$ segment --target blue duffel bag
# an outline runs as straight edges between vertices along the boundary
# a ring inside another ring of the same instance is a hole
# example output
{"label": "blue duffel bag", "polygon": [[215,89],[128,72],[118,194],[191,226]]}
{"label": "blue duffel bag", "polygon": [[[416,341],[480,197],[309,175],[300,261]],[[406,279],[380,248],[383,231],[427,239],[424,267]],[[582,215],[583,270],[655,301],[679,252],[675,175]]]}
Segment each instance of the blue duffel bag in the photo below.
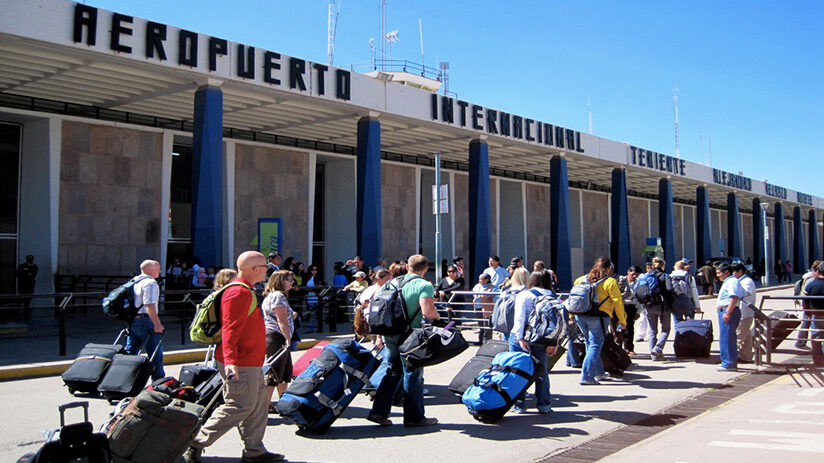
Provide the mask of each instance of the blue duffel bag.
{"label": "blue duffel bag", "polygon": [[280,399],[277,406],[278,413],[288,422],[296,424],[300,429],[308,429],[320,433],[325,432],[342,413],[364,386],[381,362],[370,351],[353,340],[339,340],[329,344],[290,385]]}
{"label": "blue duffel bag", "polygon": [[462,401],[472,416],[479,421],[486,423],[493,423],[499,421],[512,406],[517,398],[527,390],[535,381],[540,364],[529,354],[521,352],[501,352],[494,357],[490,368],[482,371],[471,386],[465,391],[462,397]]}

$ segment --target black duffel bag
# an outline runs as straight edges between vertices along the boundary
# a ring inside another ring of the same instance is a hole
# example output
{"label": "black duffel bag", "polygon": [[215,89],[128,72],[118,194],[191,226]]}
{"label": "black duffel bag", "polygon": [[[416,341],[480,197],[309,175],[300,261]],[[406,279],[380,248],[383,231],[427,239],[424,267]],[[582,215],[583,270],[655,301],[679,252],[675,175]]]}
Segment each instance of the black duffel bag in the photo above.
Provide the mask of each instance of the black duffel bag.
{"label": "black duffel bag", "polygon": [[400,354],[408,365],[418,368],[435,365],[454,358],[468,348],[468,344],[458,329],[442,328],[430,326],[428,327],[414,329],[410,335],[400,347]]}

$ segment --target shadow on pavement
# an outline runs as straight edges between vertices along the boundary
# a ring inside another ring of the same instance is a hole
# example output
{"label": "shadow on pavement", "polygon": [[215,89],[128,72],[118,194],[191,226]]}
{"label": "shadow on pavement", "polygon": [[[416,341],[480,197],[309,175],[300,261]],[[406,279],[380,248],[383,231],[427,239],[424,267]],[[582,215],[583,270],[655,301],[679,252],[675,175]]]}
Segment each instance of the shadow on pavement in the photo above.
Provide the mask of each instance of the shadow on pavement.
{"label": "shadow on pavement", "polygon": [[647,398],[647,396],[643,395],[608,396],[606,395],[553,395],[552,407],[573,407],[582,402],[601,402],[605,403],[609,402],[628,401]]}
{"label": "shadow on pavement", "polygon": [[647,389],[690,389],[694,388],[709,389],[716,389],[725,388],[731,386],[720,383],[704,383],[689,381],[674,381],[652,380],[639,380],[637,381],[633,381],[633,384]]}

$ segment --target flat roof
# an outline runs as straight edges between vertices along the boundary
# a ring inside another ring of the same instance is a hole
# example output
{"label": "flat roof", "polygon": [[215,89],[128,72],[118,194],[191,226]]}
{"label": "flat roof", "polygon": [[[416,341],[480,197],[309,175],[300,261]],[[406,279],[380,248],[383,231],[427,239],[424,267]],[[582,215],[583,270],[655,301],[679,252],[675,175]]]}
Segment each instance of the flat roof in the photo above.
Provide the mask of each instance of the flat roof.
{"label": "flat roof", "polygon": [[357,119],[368,115],[380,118],[382,151],[427,157],[438,150],[448,162],[467,164],[469,140],[483,138],[490,146],[490,168],[547,178],[552,155],[567,155],[570,181],[609,188],[612,169],[622,166],[627,171],[628,190],[642,196],[657,197],[659,179],[670,176],[676,201],[694,202],[696,186],[707,184],[712,204],[725,205],[727,192],[736,192],[743,210],[748,210],[751,198],[822,210],[824,199],[616,141],[530,119],[496,108],[491,108],[237,42],[65,0],[0,0],[0,93],[76,104],[184,121],[192,121],[195,90],[204,85],[219,86],[223,92],[224,127],[355,147]]}

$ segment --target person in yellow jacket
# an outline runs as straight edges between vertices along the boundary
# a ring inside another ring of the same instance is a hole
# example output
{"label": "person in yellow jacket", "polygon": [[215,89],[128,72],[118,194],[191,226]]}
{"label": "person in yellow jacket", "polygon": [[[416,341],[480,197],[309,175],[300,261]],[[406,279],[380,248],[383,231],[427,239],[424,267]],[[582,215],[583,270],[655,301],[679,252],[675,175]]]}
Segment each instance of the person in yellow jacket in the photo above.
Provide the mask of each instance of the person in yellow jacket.
{"label": "person in yellow jacket", "polygon": [[595,261],[589,273],[578,278],[573,284],[576,285],[586,281],[597,284],[595,288],[598,311],[597,315],[575,314],[576,321],[586,341],[586,352],[582,367],[581,378],[579,382],[582,385],[592,385],[599,384],[599,381],[610,377],[605,373],[601,359],[601,351],[606,333],[604,328],[610,324],[609,319],[614,316],[618,319],[617,330],[623,331],[627,323],[623,302],[623,298],[617,280],[613,277],[615,270],[614,266],[610,260],[599,256]]}

